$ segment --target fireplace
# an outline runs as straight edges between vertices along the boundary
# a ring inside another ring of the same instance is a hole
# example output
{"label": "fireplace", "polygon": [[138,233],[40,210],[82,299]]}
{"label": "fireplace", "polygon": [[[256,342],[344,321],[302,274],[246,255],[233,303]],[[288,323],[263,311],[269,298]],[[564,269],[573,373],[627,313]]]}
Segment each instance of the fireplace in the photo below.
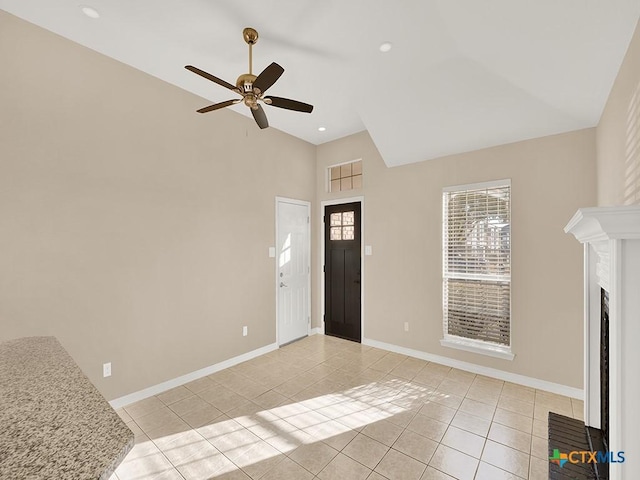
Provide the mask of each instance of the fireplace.
{"label": "fireplace", "polygon": [[[640,409],[636,408],[640,397],[640,375],[637,370],[640,365],[640,205],[633,206],[587,208],[578,210],[565,229],[583,244],[584,252],[584,429],[586,425],[588,450],[605,452],[594,470],[598,476],[585,478],[605,478],[606,472],[611,480],[630,480],[640,478]],[[553,419],[554,428],[558,428],[558,419]]]}
{"label": "fireplace", "polygon": [[[599,363],[600,428],[587,425],[582,421],[554,413],[549,413],[548,431],[550,459],[562,458],[555,454],[556,450],[565,454],[572,452],[609,452],[608,443],[609,420],[609,295],[605,288],[600,288],[599,329],[600,336]],[[609,480],[609,463],[595,463],[583,462],[573,463],[567,460],[564,464],[549,462],[549,480],[555,480]]]}

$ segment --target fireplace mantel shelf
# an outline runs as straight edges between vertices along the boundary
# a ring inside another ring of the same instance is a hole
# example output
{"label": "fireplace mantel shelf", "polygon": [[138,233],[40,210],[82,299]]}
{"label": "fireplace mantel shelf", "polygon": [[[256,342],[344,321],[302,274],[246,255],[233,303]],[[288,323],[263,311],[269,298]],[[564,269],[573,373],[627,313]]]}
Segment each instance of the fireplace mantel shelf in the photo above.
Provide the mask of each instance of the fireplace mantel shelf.
{"label": "fireplace mantel shelf", "polygon": [[608,240],[619,239],[640,239],[640,205],[636,206],[614,207],[595,207],[579,209],[564,229],[566,233],[572,233],[580,243],[589,243]]}

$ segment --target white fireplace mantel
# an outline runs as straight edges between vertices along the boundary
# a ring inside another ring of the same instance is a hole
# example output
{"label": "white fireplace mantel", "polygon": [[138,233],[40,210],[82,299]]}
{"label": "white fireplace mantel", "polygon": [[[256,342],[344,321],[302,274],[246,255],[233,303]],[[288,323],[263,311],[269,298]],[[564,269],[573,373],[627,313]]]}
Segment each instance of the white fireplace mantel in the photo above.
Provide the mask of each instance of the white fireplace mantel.
{"label": "white fireplace mantel", "polygon": [[595,242],[604,240],[623,239],[640,239],[640,205],[634,206],[610,207],[595,207],[579,209],[570,221],[565,228],[565,232],[573,234],[580,243]]}
{"label": "white fireplace mantel", "polygon": [[637,406],[640,395],[640,205],[633,206],[584,208],[578,211],[565,228],[565,232],[573,234],[584,246],[585,295],[584,320],[584,375],[585,407],[584,416],[586,425],[600,429],[600,319],[601,287],[609,293],[609,447],[612,452],[624,451],[626,460],[622,463],[610,465],[610,480],[628,480],[640,478],[640,410]]}

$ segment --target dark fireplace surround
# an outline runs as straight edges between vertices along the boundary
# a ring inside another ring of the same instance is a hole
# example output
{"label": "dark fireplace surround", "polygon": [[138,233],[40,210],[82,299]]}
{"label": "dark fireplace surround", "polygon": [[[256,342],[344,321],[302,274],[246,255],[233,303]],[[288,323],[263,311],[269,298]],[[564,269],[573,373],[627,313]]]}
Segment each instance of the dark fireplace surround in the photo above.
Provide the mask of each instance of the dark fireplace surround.
{"label": "dark fireplace surround", "polygon": [[[609,293],[601,287],[600,302],[600,428],[587,427],[584,422],[554,413],[549,413],[549,455],[552,456],[555,448],[564,453],[575,451],[593,451],[608,452],[609,416]],[[549,462],[549,480],[556,480],[574,479],[579,480],[586,479],[609,480],[609,463],[583,463],[573,464],[568,462],[562,466]]]}
{"label": "dark fireplace surround", "polygon": [[601,288],[601,294],[600,337],[601,341],[600,352],[600,399],[601,437],[606,451],[608,451],[609,439],[609,296],[608,292]]}

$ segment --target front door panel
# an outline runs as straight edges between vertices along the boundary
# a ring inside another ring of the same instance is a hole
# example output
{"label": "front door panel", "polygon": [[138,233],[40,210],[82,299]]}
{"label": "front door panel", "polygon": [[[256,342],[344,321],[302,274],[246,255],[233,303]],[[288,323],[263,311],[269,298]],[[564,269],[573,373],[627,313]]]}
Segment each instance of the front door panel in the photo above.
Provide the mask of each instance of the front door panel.
{"label": "front door panel", "polygon": [[325,334],[331,335],[359,342],[361,341],[361,206],[360,201],[348,204],[327,206],[324,213],[325,221]]}

